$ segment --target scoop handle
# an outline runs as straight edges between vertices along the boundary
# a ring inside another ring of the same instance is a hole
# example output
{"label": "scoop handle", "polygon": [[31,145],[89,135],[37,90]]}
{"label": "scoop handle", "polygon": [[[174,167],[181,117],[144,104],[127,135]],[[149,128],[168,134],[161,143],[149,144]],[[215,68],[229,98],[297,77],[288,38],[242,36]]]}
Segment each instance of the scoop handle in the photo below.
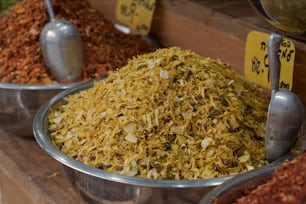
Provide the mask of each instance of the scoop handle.
{"label": "scoop handle", "polygon": [[283,36],[275,33],[273,33],[269,36],[268,41],[268,53],[269,67],[271,80],[272,88],[272,95],[278,91],[279,89],[280,68],[280,62],[278,54],[278,52]]}
{"label": "scoop handle", "polygon": [[53,10],[53,6],[51,2],[51,0],[45,0],[45,3],[47,8],[48,14],[50,18],[51,21],[54,21],[55,19],[54,11]]}

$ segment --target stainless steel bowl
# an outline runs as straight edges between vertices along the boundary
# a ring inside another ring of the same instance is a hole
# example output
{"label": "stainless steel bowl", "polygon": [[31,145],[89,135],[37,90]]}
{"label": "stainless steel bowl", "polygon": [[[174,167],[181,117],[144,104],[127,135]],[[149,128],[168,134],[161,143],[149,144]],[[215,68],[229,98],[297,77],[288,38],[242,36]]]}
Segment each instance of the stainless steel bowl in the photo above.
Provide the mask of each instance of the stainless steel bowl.
{"label": "stainless steel bowl", "polygon": [[59,92],[73,87],[84,82],[80,82],[78,83],[59,84],[49,85],[23,85],[7,83],[0,83],[0,128],[9,134],[20,136],[29,137],[33,137],[33,132],[32,130],[34,117],[39,108],[48,101]]}
{"label": "stainless steel bowl", "polygon": [[291,1],[285,0],[249,0],[249,2],[255,11],[260,16],[270,24],[279,30],[290,36],[301,39],[306,40],[306,17],[305,13],[306,9],[306,0],[289,0]]}
{"label": "stainless steel bowl", "polygon": [[221,185],[220,185],[205,195],[205,197],[198,204],[214,204],[212,198],[218,198],[218,203],[227,204],[231,204],[235,202],[235,200],[245,195],[254,189],[261,184],[265,183],[267,181],[271,178],[272,174],[276,168],[286,160],[291,160],[298,155],[294,153],[289,153],[280,159],[276,161],[265,167],[253,170],[244,174],[238,175],[233,177],[233,178],[226,181]]}
{"label": "stainless steel bowl", "polygon": [[53,98],[39,110],[34,120],[33,129],[35,138],[39,145],[52,157],[63,165],[66,171],[68,176],[73,184],[87,202],[92,203],[122,204],[149,203],[169,204],[170,203],[182,203],[187,204],[198,203],[203,196],[213,188],[221,184],[233,176],[200,180],[183,180],[179,181],[175,180],[155,180],[124,176],[117,174],[111,173],[95,168],[90,167],[75,160],[69,157],[57,149],[50,140],[48,133],[48,123],[47,119],[50,108],[55,107],[63,103],[63,97],[77,92],[92,87],[93,82],[87,83],[62,92],[58,94]]}

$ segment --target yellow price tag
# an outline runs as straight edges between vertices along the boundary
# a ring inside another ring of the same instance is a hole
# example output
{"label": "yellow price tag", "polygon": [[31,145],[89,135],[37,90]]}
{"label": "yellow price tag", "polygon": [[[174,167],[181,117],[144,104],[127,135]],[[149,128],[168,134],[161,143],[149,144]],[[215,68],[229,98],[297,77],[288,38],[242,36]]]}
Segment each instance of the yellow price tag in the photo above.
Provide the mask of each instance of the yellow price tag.
{"label": "yellow price tag", "polygon": [[[247,37],[245,55],[244,70],[244,74],[247,79],[264,87],[271,89],[271,85],[269,69],[268,54],[268,50],[267,43],[269,35],[268,34],[255,31],[251,31]],[[280,59],[281,67],[280,78],[280,82],[279,87],[291,90],[293,83],[293,77],[295,54],[295,48],[293,42],[285,38],[284,38],[280,46],[278,54]]]}
{"label": "yellow price tag", "polygon": [[116,9],[116,17],[118,21],[126,25],[132,29],[134,31],[142,35],[146,35],[148,34],[150,30],[153,17],[154,9],[155,11],[156,1],[154,0],[117,0]]}

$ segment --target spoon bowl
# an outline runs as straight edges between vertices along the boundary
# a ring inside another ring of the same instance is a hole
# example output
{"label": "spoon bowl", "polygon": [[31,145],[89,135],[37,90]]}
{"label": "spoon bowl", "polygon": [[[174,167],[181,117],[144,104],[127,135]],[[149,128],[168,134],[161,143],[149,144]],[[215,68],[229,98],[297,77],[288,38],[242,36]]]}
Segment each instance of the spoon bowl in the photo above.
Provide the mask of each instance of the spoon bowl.
{"label": "spoon bowl", "polygon": [[292,92],[285,90],[281,90],[276,92],[273,99],[270,103],[269,108],[268,122],[267,129],[267,137],[265,146],[266,150],[266,158],[271,161],[275,160],[288,152],[293,145],[297,138],[298,133],[301,127],[301,125],[304,119],[304,108],[302,103],[296,95]]}
{"label": "spoon bowl", "polygon": [[40,34],[40,42],[45,62],[47,67],[50,71],[53,76],[59,81],[66,80],[75,81],[81,78],[81,73],[84,66],[83,46],[80,34],[77,29],[76,26],[65,20],[55,19],[52,5],[50,0],[45,0],[48,12],[51,20],[43,28]]}

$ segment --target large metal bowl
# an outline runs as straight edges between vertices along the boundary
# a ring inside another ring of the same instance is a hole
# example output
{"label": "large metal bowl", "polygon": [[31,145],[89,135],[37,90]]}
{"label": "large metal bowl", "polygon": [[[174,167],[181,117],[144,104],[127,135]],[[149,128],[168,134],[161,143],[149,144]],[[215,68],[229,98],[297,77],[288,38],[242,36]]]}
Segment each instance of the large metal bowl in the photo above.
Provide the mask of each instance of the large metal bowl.
{"label": "large metal bowl", "polygon": [[126,204],[155,203],[163,204],[176,203],[182,203],[187,204],[198,203],[203,196],[214,187],[219,185],[233,176],[200,180],[155,180],[124,176],[117,174],[111,173],[95,168],[90,167],[75,160],[69,157],[56,148],[50,140],[48,133],[48,123],[47,119],[50,108],[55,107],[63,103],[63,97],[94,86],[92,81],[87,83],[62,92],[55,96],[39,110],[34,120],[33,129],[35,139],[41,147],[44,150],[52,157],[63,165],[71,181],[76,188],[88,203]]}
{"label": "large metal bowl", "polygon": [[280,159],[263,168],[256,169],[251,171],[244,174],[234,176],[233,178],[226,181],[221,185],[215,188],[207,194],[204,197],[198,204],[213,204],[213,198],[218,198],[218,203],[227,204],[231,204],[235,202],[235,200],[247,194],[258,186],[268,181],[272,176],[272,174],[277,167],[287,160],[290,160],[296,157],[299,154],[293,153],[289,153]]}
{"label": "large metal bowl", "polygon": [[306,9],[306,0],[289,0],[291,1],[285,0],[249,0],[249,2],[257,14],[263,18],[267,22],[274,27],[281,31],[285,34],[299,39],[306,40],[306,17],[305,13]]}
{"label": "large metal bowl", "polygon": [[0,128],[9,134],[20,136],[29,137],[33,137],[33,132],[32,130],[34,117],[36,113],[42,105],[46,103],[54,96],[58,93],[64,90],[71,88],[85,82],[80,82],[76,83],[59,84],[49,85],[25,85],[6,83],[0,83]]}

